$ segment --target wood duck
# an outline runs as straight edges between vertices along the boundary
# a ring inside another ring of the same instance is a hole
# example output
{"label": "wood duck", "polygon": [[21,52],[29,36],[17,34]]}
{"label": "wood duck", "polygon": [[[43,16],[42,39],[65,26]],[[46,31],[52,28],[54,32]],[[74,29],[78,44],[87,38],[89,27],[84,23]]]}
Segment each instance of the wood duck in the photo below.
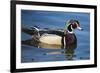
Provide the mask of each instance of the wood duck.
{"label": "wood duck", "polygon": [[52,45],[53,47],[53,45],[57,46],[58,45],[63,47],[61,48],[68,48],[70,46],[74,45],[74,49],[77,45],[77,39],[74,33],[74,29],[77,29],[82,30],[82,28],[81,28],[79,23],[78,20],[74,20],[72,19],[68,21],[67,21],[65,25],[65,29],[51,29],[47,28],[41,29],[38,27],[37,26],[31,27],[31,30],[24,28],[22,28],[22,31],[31,35],[32,35],[32,38],[34,43],[32,44],[37,43],[43,43],[48,45]]}
{"label": "wood duck", "polygon": [[60,48],[64,49],[62,48],[66,49],[64,51],[65,56],[67,60],[72,60],[74,52],[74,50],[77,46],[77,39],[74,33],[74,29],[84,30],[80,27],[79,21],[78,23],[78,20],[74,20],[72,19],[68,21],[67,21],[65,25],[65,29],[51,29],[47,28],[41,29],[39,27],[35,26],[30,28],[31,29],[26,28],[22,28],[22,32],[24,32],[32,36],[32,39],[27,39],[29,40],[22,41],[22,44],[24,44],[36,47],[43,48],[58,49],[62,49]]}

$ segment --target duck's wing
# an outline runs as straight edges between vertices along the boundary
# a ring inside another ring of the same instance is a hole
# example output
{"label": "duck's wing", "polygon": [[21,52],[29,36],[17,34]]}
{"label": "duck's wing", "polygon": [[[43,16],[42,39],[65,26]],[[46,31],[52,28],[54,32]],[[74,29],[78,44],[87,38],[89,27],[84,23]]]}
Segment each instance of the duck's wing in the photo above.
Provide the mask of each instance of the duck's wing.
{"label": "duck's wing", "polygon": [[37,35],[39,33],[41,35],[45,33],[49,33],[49,30],[45,29],[41,29],[38,31],[34,29],[23,27],[22,27],[21,31],[27,34],[32,36],[33,35]]}
{"label": "duck's wing", "polygon": [[45,34],[43,33],[54,34],[61,36],[65,35],[64,34],[64,30],[62,29],[49,29],[51,28],[38,29],[38,31],[35,29],[33,28],[35,27],[31,28],[22,27],[22,32],[26,33],[30,35],[34,35],[35,34],[40,33],[40,35]]}

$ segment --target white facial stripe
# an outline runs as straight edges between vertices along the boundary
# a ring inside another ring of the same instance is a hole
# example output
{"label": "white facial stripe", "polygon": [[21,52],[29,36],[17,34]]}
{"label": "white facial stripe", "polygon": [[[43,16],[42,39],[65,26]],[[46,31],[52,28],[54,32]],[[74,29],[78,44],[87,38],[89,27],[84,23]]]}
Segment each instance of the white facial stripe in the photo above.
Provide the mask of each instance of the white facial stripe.
{"label": "white facial stripe", "polygon": [[73,32],[73,28],[71,24],[71,28]]}
{"label": "white facial stripe", "polygon": [[73,28],[71,24],[71,27],[72,31],[69,31],[67,32],[73,34],[74,32],[73,33]]}

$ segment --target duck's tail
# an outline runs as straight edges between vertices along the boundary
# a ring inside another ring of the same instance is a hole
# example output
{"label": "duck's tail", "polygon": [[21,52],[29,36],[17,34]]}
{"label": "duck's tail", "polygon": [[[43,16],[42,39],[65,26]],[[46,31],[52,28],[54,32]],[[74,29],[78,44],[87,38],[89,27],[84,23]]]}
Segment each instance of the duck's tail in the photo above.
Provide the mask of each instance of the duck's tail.
{"label": "duck's tail", "polygon": [[29,28],[25,27],[22,27],[21,31],[22,29],[22,33],[23,32],[27,34],[32,35],[37,34],[38,36],[39,32],[39,28],[36,26],[34,26]]}

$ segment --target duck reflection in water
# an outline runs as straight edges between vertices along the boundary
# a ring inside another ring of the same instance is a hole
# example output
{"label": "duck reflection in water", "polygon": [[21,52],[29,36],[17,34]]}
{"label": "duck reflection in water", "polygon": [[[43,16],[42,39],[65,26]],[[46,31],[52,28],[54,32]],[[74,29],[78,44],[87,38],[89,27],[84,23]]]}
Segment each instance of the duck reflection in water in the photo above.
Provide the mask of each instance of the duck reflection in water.
{"label": "duck reflection in water", "polygon": [[78,20],[70,19],[72,20],[67,21],[65,25],[65,28],[63,29],[51,29],[47,28],[41,29],[39,27],[35,26],[30,28],[32,29],[30,29],[23,27],[22,28],[22,32],[24,32],[32,36],[32,39],[28,40],[22,41],[22,44],[28,45],[40,48],[49,49],[62,49],[60,48],[64,49],[64,52],[63,52],[67,60],[72,60],[74,53],[74,51],[77,46],[77,40],[76,35],[75,35],[73,30],[76,29],[82,30],[82,28],[81,28],[79,23]]}

